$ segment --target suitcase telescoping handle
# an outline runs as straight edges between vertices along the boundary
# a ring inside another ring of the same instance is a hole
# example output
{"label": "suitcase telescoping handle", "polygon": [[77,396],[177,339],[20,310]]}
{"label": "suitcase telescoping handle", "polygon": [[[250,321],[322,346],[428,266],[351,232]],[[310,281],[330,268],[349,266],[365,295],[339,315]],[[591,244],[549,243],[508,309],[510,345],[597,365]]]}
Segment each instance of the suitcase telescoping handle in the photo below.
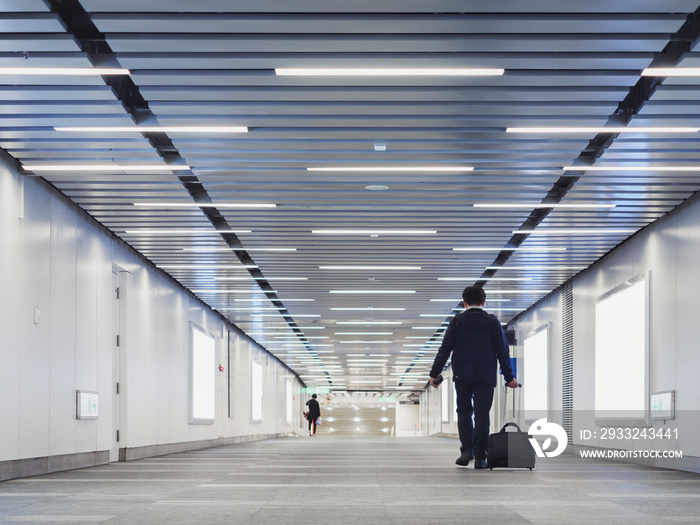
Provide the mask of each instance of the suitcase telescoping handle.
{"label": "suitcase telescoping handle", "polygon": [[513,422],[507,422],[502,428],[499,433],[506,433],[506,428],[510,426],[514,427],[516,428],[518,432],[523,432],[517,424]]}

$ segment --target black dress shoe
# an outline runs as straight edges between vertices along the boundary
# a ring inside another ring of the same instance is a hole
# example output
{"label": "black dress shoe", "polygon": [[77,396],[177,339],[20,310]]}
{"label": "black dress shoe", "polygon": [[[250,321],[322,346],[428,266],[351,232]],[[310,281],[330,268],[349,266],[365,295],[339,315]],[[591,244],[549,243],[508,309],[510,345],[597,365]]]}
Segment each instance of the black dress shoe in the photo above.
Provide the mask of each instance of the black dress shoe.
{"label": "black dress shoe", "polygon": [[487,460],[483,459],[484,460],[476,459],[475,458],[474,468],[477,469],[488,469]]}
{"label": "black dress shoe", "polygon": [[468,466],[472,458],[471,454],[462,454],[455,462],[457,465],[462,466]]}

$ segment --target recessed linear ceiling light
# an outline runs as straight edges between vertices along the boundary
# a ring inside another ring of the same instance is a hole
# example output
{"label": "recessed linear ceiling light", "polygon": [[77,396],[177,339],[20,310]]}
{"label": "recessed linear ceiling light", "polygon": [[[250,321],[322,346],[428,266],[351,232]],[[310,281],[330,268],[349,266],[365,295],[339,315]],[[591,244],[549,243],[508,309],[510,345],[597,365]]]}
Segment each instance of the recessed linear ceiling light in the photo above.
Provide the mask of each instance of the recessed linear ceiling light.
{"label": "recessed linear ceiling light", "polygon": [[399,325],[404,324],[400,321],[364,321],[360,320],[358,321],[338,321],[334,324],[341,325],[355,325],[359,326],[378,325],[378,326],[385,325]]}
{"label": "recessed linear ceiling light", "polygon": [[382,235],[432,235],[438,232],[434,230],[380,230],[358,229],[323,229],[319,230],[312,230],[312,234],[329,235],[371,235],[375,236]]}
{"label": "recessed linear ceiling light", "polygon": [[319,269],[324,270],[374,270],[399,271],[415,271],[423,269],[419,266],[319,266]]}
{"label": "recessed linear ceiling light", "polygon": [[497,290],[490,290],[487,292],[491,294],[496,293],[501,293],[522,294],[533,294],[548,293],[552,290],[537,289],[521,290],[502,289]]}
{"label": "recessed linear ceiling light", "polygon": [[[393,335],[393,332],[334,332],[334,335],[356,335],[354,336],[361,335]],[[358,354],[363,356],[365,355],[363,354]],[[347,354],[350,355],[352,354]]]}
{"label": "recessed linear ceiling light", "polygon": [[332,311],[405,311],[405,308],[401,307],[377,307],[379,308],[371,307],[333,307],[329,309]]}
{"label": "recessed linear ceiling light", "polygon": [[[329,339],[329,337],[327,336],[304,336],[301,338],[309,340],[314,339],[314,340],[321,339]],[[276,336],[275,339],[295,339],[292,337]]]}
{"label": "recessed linear ceiling light", "polygon": [[217,307],[216,310],[223,311],[241,312],[258,311],[269,311],[284,310],[284,307]]}
{"label": "recessed linear ceiling light", "polygon": [[122,165],[118,166],[113,164],[105,164],[101,165],[22,165],[22,168],[27,171],[38,172],[52,171],[53,172],[74,172],[97,171],[105,172],[126,171],[168,171],[189,170],[191,166],[185,165]]}
{"label": "recessed linear ceiling light", "polygon": [[641,76],[657,76],[662,77],[685,76],[689,76],[693,77],[700,76],[700,68],[692,67],[679,67],[675,68],[645,68],[642,72]]}
{"label": "recessed linear ceiling light", "polygon": [[570,209],[584,209],[613,208],[617,206],[614,204],[548,204],[519,204],[497,203],[485,203],[481,204],[473,204],[473,208],[512,208],[535,209],[561,208]]}
{"label": "recessed linear ceiling light", "polygon": [[275,68],[275,72],[277,76],[502,76],[505,70],[501,68]]}
{"label": "recessed linear ceiling light", "polygon": [[329,293],[336,294],[415,294],[417,291],[409,290],[330,290]]}
{"label": "recessed linear ceiling light", "polygon": [[517,251],[540,252],[562,251],[566,251],[568,249],[564,247],[494,247],[461,247],[457,248],[453,248],[452,251]]}
{"label": "recessed linear ceiling light", "polygon": [[529,281],[532,279],[528,277],[519,278],[497,277],[478,277],[474,276],[472,277],[440,277],[436,279],[439,281],[473,281],[489,280],[493,281],[497,280],[504,281]]}
{"label": "recessed linear ceiling light", "polygon": [[555,229],[515,230],[511,232],[514,234],[545,235],[554,235],[593,234],[631,234],[637,231],[634,229],[621,229],[599,228],[594,229],[575,228],[571,229]]}
{"label": "recessed linear ceiling light", "polygon": [[165,269],[255,269],[259,267],[256,265],[244,265],[240,264],[236,265],[216,264],[211,264],[203,263],[201,264],[173,264],[157,265],[158,268]]}
{"label": "recessed linear ceiling light", "polygon": [[507,133],[598,133],[695,133],[700,131],[700,128],[694,127],[612,127],[600,126],[602,127],[524,127],[520,128],[516,127],[506,129]]}
{"label": "recessed linear ceiling light", "polygon": [[538,264],[531,266],[489,266],[484,269],[489,270],[522,270],[535,271],[558,270],[583,270],[587,267],[579,266],[545,266]]}
{"label": "recessed linear ceiling light", "polygon": [[470,172],[474,170],[474,167],[464,166],[412,166],[408,167],[384,166],[359,166],[357,167],[306,167],[307,171],[314,172]]}
{"label": "recessed linear ceiling light", "polygon": [[249,128],[241,126],[133,126],[129,127],[123,126],[107,126],[103,127],[53,127],[56,132],[97,132],[152,133],[176,133],[180,132],[189,133],[247,133]]}
{"label": "recessed linear ceiling light", "polygon": [[246,276],[244,277],[215,277],[213,281],[239,281],[258,280],[291,281],[305,281],[309,279],[305,277],[260,277]]}
{"label": "recessed linear ceiling light", "polygon": [[[287,313],[288,314],[278,314],[284,317],[303,317],[316,318],[320,317],[320,314],[297,314],[295,315]],[[276,317],[279,315],[277,314],[259,314],[260,317]]]}
{"label": "recessed linear ceiling light", "polygon": [[115,68],[43,68],[39,67],[33,68],[0,68],[0,75],[48,75],[71,76],[92,76],[115,75],[130,75],[129,69]]}
{"label": "recessed linear ceiling light", "polygon": [[[259,294],[264,294],[277,293],[277,290],[227,290],[213,289],[209,290],[205,289],[197,289],[193,290],[189,290],[193,293],[198,294],[252,294],[257,295],[258,298],[265,298],[267,297]],[[250,298],[245,300],[250,300]]]}
{"label": "recessed linear ceiling light", "polygon": [[700,166],[642,166],[636,167],[632,166],[564,166],[562,171],[611,171],[626,172],[649,171],[678,172],[693,172],[700,171]]}
{"label": "recessed linear ceiling light", "polygon": [[252,230],[213,230],[181,229],[147,229],[143,230],[125,230],[121,233],[137,235],[213,235],[217,235],[229,233],[237,234],[252,233]]}
{"label": "recessed linear ceiling light", "polygon": [[[431,302],[444,302],[459,303],[463,303],[462,299],[456,300],[458,299],[430,299]],[[493,301],[503,302],[507,302],[511,300],[509,299],[493,299],[487,298],[487,303]]]}
{"label": "recessed linear ceiling light", "polygon": [[298,250],[295,248],[259,248],[255,247],[243,248],[232,248],[228,247],[224,248],[216,247],[210,248],[183,248],[182,251],[195,252],[220,252],[243,251],[249,251],[253,252],[258,251],[281,252],[292,252]]}
{"label": "recessed linear ceiling light", "polygon": [[[352,341],[338,341],[338,343],[343,344],[390,344],[395,342],[393,341],[374,341],[358,340],[354,340]],[[348,362],[352,362],[349,359]],[[357,361],[352,361],[355,362]],[[376,361],[371,361],[374,362]]]}
{"label": "recessed linear ceiling light", "polygon": [[193,208],[240,208],[244,209],[255,208],[273,208],[277,207],[277,204],[269,203],[177,203],[169,202],[171,203],[155,202],[134,202],[133,206],[154,207],[170,207]]}

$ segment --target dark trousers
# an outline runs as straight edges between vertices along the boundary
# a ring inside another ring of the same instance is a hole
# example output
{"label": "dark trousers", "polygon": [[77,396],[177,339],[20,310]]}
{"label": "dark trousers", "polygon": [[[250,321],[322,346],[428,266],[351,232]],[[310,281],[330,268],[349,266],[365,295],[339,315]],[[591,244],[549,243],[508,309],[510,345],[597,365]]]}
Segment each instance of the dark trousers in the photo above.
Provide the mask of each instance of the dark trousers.
{"label": "dark trousers", "polygon": [[[467,453],[471,450],[474,458],[482,460],[486,458],[487,443],[490,425],[489,413],[493,402],[494,389],[493,385],[467,382],[455,382],[457,398],[458,430],[462,448],[462,453]],[[472,413],[474,417],[474,426],[472,422]]]}

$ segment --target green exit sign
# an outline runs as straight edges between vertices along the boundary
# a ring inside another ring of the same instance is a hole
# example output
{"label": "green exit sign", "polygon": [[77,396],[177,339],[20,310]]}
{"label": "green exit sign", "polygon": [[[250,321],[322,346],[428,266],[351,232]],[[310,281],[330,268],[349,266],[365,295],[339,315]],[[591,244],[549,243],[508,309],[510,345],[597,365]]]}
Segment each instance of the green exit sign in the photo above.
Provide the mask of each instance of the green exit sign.
{"label": "green exit sign", "polygon": [[308,387],[304,389],[303,388],[305,394],[326,394],[330,393],[330,388],[328,387]]}

